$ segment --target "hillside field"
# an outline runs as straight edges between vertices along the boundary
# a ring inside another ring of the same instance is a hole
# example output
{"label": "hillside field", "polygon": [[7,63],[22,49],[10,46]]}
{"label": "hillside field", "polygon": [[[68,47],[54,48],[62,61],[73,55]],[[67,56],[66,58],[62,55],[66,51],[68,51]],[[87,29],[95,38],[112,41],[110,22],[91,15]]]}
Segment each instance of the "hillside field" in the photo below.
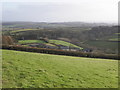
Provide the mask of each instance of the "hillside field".
{"label": "hillside field", "polygon": [[70,46],[82,49],[84,48],[80,47],[68,42],[60,40],[49,40],[50,43],[54,43],[54,44],[66,46]]}
{"label": "hillside field", "polygon": [[90,41],[84,42],[87,44],[91,46],[100,47],[105,49],[118,50],[118,42],[113,42],[105,41],[101,41],[97,40],[99,41],[95,40],[97,41]]}
{"label": "hillside field", "polygon": [[[42,40],[19,40],[18,43],[21,44],[27,44],[25,45],[32,43],[40,43],[51,46],[55,46],[56,47],[56,45],[70,46],[75,47],[80,49],[84,49],[81,47],[80,47],[68,42],[60,40],[51,40],[53,39],[49,40],[49,42],[48,43]],[[55,45],[53,44],[57,44]]]}
{"label": "hillside field", "polygon": [[33,31],[37,30],[41,30],[39,29],[22,29],[18,30],[12,30],[11,33],[15,33],[20,32],[33,30]]}
{"label": "hillside field", "polygon": [[19,40],[18,44],[19,43],[22,44],[35,43],[46,43],[44,41],[40,40]]}
{"label": "hillside field", "polygon": [[44,54],[38,53],[27,52],[8,50],[2,50],[2,65],[3,63],[2,67],[3,73],[2,71],[3,79],[3,88],[117,88],[118,86],[118,62],[117,60],[101,59],[88,58],[78,57],[67,56],[57,55]]}

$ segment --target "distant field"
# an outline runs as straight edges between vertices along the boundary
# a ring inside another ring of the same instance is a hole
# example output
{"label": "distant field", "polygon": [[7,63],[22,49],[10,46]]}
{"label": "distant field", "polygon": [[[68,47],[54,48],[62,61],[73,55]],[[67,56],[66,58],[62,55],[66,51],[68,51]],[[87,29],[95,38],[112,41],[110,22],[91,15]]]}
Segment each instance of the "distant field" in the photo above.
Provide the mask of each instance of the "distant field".
{"label": "distant field", "polygon": [[13,33],[24,31],[36,30],[41,30],[39,29],[19,29],[21,30],[16,30],[10,31]]}
{"label": "distant field", "polygon": [[102,40],[107,40],[115,38],[118,38],[118,34],[120,33],[113,33],[112,35],[101,37]]}
{"label": "distant field", "polygon": [[108,49],[114,49],[112,50],[118,49],[118,42],[114,42],[104,41],[88,41],[85,43],[91,46],[94,46],[103,48]]}
{"label": "distant field", "polygon": [[35,43],[47,43],[41,40],[19,40],[18,43],[22,44]]}
{"label": "distant field", "polygon": [[120,41],[120,38],[111,38],[113,39],[109,39],[109,41]]}
{"label": "distant field", "polygon": [[70,46],[75,47],[82,49],[84,49],[80,47],[75,45],[68,42],[67,42],[60,40],[49,40],[49,43],[44,42],[45,41],[39,40],[19,40],[18,42],[19,44],[23,44],[36,43],[45,43],[47,45],[54,46],[56,45],[50,44],[50,43],[54,43],[58,45]]}
{"label": "distant field", "polygon": [[55,55],[44,54],[36,53],[25,52],[8,50],[2,50],[3,56],[2,55],[3,62],[2,60],[3,65],[2,66],[3,70],[2,75],[3,73],[3,88],[117,88],[118,86],[118,62],[117,60],[101,59],[88,58],[78,57],[65,56]]}
{"label": "distant field", "polygon": [[49,43],[54,43],[60,45],[69,46],[76,47],[82,49],[83,49],[83,48],[75,45],[71,43],[60,40],[49,40]]}
{"label": "distant field", "polygon": [[57,47],[57,46],[49,43],[45,43],[45,45],[53,46]]}
{"label": "distant field", "polygon": [[120,34],[120,33],[114,33],[116,34]]}
{"label": "distant field", "polygon": [[3,25],[3,28],[6,28],[18,26],[15,24],[13,25]]}

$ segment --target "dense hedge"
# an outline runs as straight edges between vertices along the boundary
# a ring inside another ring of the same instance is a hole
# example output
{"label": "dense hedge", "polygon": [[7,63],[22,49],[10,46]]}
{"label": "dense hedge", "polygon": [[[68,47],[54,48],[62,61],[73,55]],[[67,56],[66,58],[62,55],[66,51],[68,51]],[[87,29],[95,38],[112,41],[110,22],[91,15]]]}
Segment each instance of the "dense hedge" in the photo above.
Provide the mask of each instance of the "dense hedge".
{"label": "dense hedge", "polygon": [[95,53],[82,52],[68,51],[61,50],[51,49],[40,48],[32,47],[26,47],[18,45],[14,46],[16,45],[2,45],[2,49],[15,50],[19,51],[34,52],[40,53],[55,54],[59,55],[74,56],[83,57],[96,58],[111,59],[113,59],[118,60],[119,58],[119,56],[114,54],[109,54]]}

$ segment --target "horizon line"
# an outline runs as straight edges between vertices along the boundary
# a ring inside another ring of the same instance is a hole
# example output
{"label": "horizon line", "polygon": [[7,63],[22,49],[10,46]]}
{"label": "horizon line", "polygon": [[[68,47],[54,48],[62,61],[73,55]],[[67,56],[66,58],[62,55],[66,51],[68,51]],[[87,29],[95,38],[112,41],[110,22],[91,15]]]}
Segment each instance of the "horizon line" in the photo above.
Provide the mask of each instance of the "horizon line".
{"label": "horizon line", "polygon": [[72,22],[85,23],[105,23],[112,24],[113,23],[118,24],[118,22],[111,22],[113,21],[109,22],[105,22],[99,21],[101,22],[96,22],[84,21],[2,21],[2,23],[7,22],[32,22],[36,23],[34,22],[39,23],[69,23],[67,22],[71,23],[69,22],[73,23]]}

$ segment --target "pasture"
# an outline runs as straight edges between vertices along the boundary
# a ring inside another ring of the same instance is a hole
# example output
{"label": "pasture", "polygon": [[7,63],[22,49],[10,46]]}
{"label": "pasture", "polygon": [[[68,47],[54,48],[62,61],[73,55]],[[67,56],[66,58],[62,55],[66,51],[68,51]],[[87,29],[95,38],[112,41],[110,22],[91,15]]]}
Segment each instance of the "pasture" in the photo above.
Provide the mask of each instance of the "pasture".
{"label": "pasture", "polygon": [[91,41],[93,40],[85,42],[85,44],[87,44],[91,46],[95,46],[95,47],[107,49],[118,50],[118,42],[104,41],[100,40],[102,41],[98,40],[94,41],[96,40]]}
{"label": "pasture", "polygon": [[58,45],[69,46],[78,48],[83,49],[83,48],[73,44],[65,41],[59,40],[49,40],[49,43],[53,43]]}
{"label": "pasture", "polygon": [[33,30],[33,31],[37,30],[41,30],[39,29],[21,29],[17,30],[12,30],[11,33],[15,33],[20,32]]}
{"label": "pasture", "polygon": [[19,40],[18,42],[19,44],[23,44],[36,43],[47,43],[41,40]]}
{"label": "pasture", "polygon": [[117,60],[101,59],[90,58],[76,57],[69,56],[55,55],[46,54],[27,52],[18,51],[8,50],[2,50],[2,66],[3,84],[3,88],[117,88],[118,86],[118,62]]}

